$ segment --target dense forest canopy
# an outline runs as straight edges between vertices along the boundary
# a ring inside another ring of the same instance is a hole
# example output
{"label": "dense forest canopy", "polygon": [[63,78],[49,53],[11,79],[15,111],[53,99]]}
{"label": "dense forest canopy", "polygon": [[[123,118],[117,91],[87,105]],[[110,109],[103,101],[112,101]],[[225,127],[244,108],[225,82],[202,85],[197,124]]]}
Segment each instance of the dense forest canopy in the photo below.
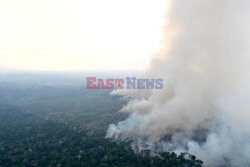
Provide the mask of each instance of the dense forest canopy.
{"label": "dense forest canopy", "polygon": [[110,123],[115,123],[128,116],[118,112],[126,103],[126,99],[119,97],[110,95],[110,90],[86,90],[84,87],[84,76],[79,74],[69,74],[65,75],[61,74],[14,74],[8,75],[0,74],[0,166],[90,166],[95,167],[100,166],[161,166],[168,166],[172,167],[179,166],[202,166],[202,161],[197,160],[195,156],[184,153],[178,155],[174,153],[168,152],[153,156],[150,154],[150,150],[143,150],[136,155],[130,146],[130,142],[119,142],[105,138],[106,131]]}

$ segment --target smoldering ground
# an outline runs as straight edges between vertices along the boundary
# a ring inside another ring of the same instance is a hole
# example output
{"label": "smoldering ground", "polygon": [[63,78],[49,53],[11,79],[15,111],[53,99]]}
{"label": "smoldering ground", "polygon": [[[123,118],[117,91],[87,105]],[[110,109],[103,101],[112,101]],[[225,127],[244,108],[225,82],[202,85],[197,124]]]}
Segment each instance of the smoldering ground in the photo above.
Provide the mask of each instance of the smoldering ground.
{"label": "smoldering ground", "polygon": [[187,152],[194,154],[200,159],[203,160],[206,166],[250,166],[250,71],[250,1],[246,0],[168,0],[168,9],[166,17],[165,35],[163,39],[163,47],[155,56],[152,60],[149,68],[143,77],[160,77],[164,78],[164,89],[160,90],[123,90],[112,93],[131,98],[129,102],[121,111],[130,113],[129,117],[125,120],[120,122],[116,125],[112,124],[109,128],[107,133],[107,137],[118,137],[122,140],[128,139],[133,140],[133,144],[143,148],[143,143],[149,149],[154,152],[164,151]]}

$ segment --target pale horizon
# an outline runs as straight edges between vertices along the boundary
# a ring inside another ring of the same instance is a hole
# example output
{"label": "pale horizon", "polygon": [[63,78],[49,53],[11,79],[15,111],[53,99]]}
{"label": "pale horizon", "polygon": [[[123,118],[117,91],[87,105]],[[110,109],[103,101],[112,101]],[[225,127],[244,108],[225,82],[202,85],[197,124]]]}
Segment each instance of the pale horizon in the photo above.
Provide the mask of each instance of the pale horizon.
{"label": "pale horizon", "polygon": [[4,1],[0,2],[0,69],[13,71],[89,71],[136,70],[143,71],[148,67],[152,55],[161,49],[162,32],[164,21],[166,5],[166,0],[155,1],[151,0],[146,2],[141,0],[135,1],[130,0],[124,1],[109,0],[105,1],[97,0],[81,0],[72,1],[66,0],[46,1],[34,1],[26,0],[21,2],[17,1]]}

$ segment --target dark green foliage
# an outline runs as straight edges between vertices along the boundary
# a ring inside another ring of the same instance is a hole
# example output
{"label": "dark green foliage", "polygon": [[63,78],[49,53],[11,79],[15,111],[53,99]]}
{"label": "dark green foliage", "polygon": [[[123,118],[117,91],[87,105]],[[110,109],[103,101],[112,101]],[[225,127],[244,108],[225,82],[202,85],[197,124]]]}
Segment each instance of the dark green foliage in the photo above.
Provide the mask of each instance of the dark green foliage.
{"label": "dark green foliage", "polygon": [[63,87],[59,88],[44,86],[31,87],[20,86],[18,87],[4,84],[0,85],[1,100],[0,105],[0,166],[59,166],[69,166],[109,167],[111,166],[130,167],[134,166],[138,167],[157,166],[162,167],[166,166],[173,167],[177,166],[184,167],[194,166],[198,167],[202,165],[201,160],[196,160],[195,156],[189,156],[189,158],[185,158],[186,154],[182,154],[178,156],[174,153],[164,153],[160,156],[150,157],[150,150],[144,150],[139,155],[134,153],[130,147],[130,143],[122,142],[117,143],[110,139],[105,138],[106,129],[110,123],[114,123],[126,117],[126,115],[116,113],[127,102],[116,97],[109,96],[109,91],[98,90],[88,91],[81,87]]}

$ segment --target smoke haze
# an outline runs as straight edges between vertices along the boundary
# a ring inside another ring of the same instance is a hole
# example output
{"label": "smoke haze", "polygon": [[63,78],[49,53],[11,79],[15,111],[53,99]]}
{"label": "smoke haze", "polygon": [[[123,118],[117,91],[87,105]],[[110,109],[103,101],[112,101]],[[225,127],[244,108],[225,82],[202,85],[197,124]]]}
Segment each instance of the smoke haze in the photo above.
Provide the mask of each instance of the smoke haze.
{"label": "smoke haze", "polygon": [[206,166],[250,166],[250,115],[249,111],[250,107],[250,81],[249,77],[250,63],[249,49],[250,39],[250,1],[246,0],[169,0],[166,20],[165,33],[162,50],[159,51],[151,61],[150,67],[143,77],[152,78],[160,77],[164,78],[164,90],[123,90],[112,93],[131,98],[129,102],[121,111],[130,113],[129,117],[125,120],[120,122],[116,125],[112,124],[109,128],[107,133],[107,137],[116,137],[122,140],[133,140],[132,145],[142,149],[146,149],[142,145],[146,143],[146,148],[156,153],[164,151],[187,152],[196,155],[199,159],[203,160]]}

